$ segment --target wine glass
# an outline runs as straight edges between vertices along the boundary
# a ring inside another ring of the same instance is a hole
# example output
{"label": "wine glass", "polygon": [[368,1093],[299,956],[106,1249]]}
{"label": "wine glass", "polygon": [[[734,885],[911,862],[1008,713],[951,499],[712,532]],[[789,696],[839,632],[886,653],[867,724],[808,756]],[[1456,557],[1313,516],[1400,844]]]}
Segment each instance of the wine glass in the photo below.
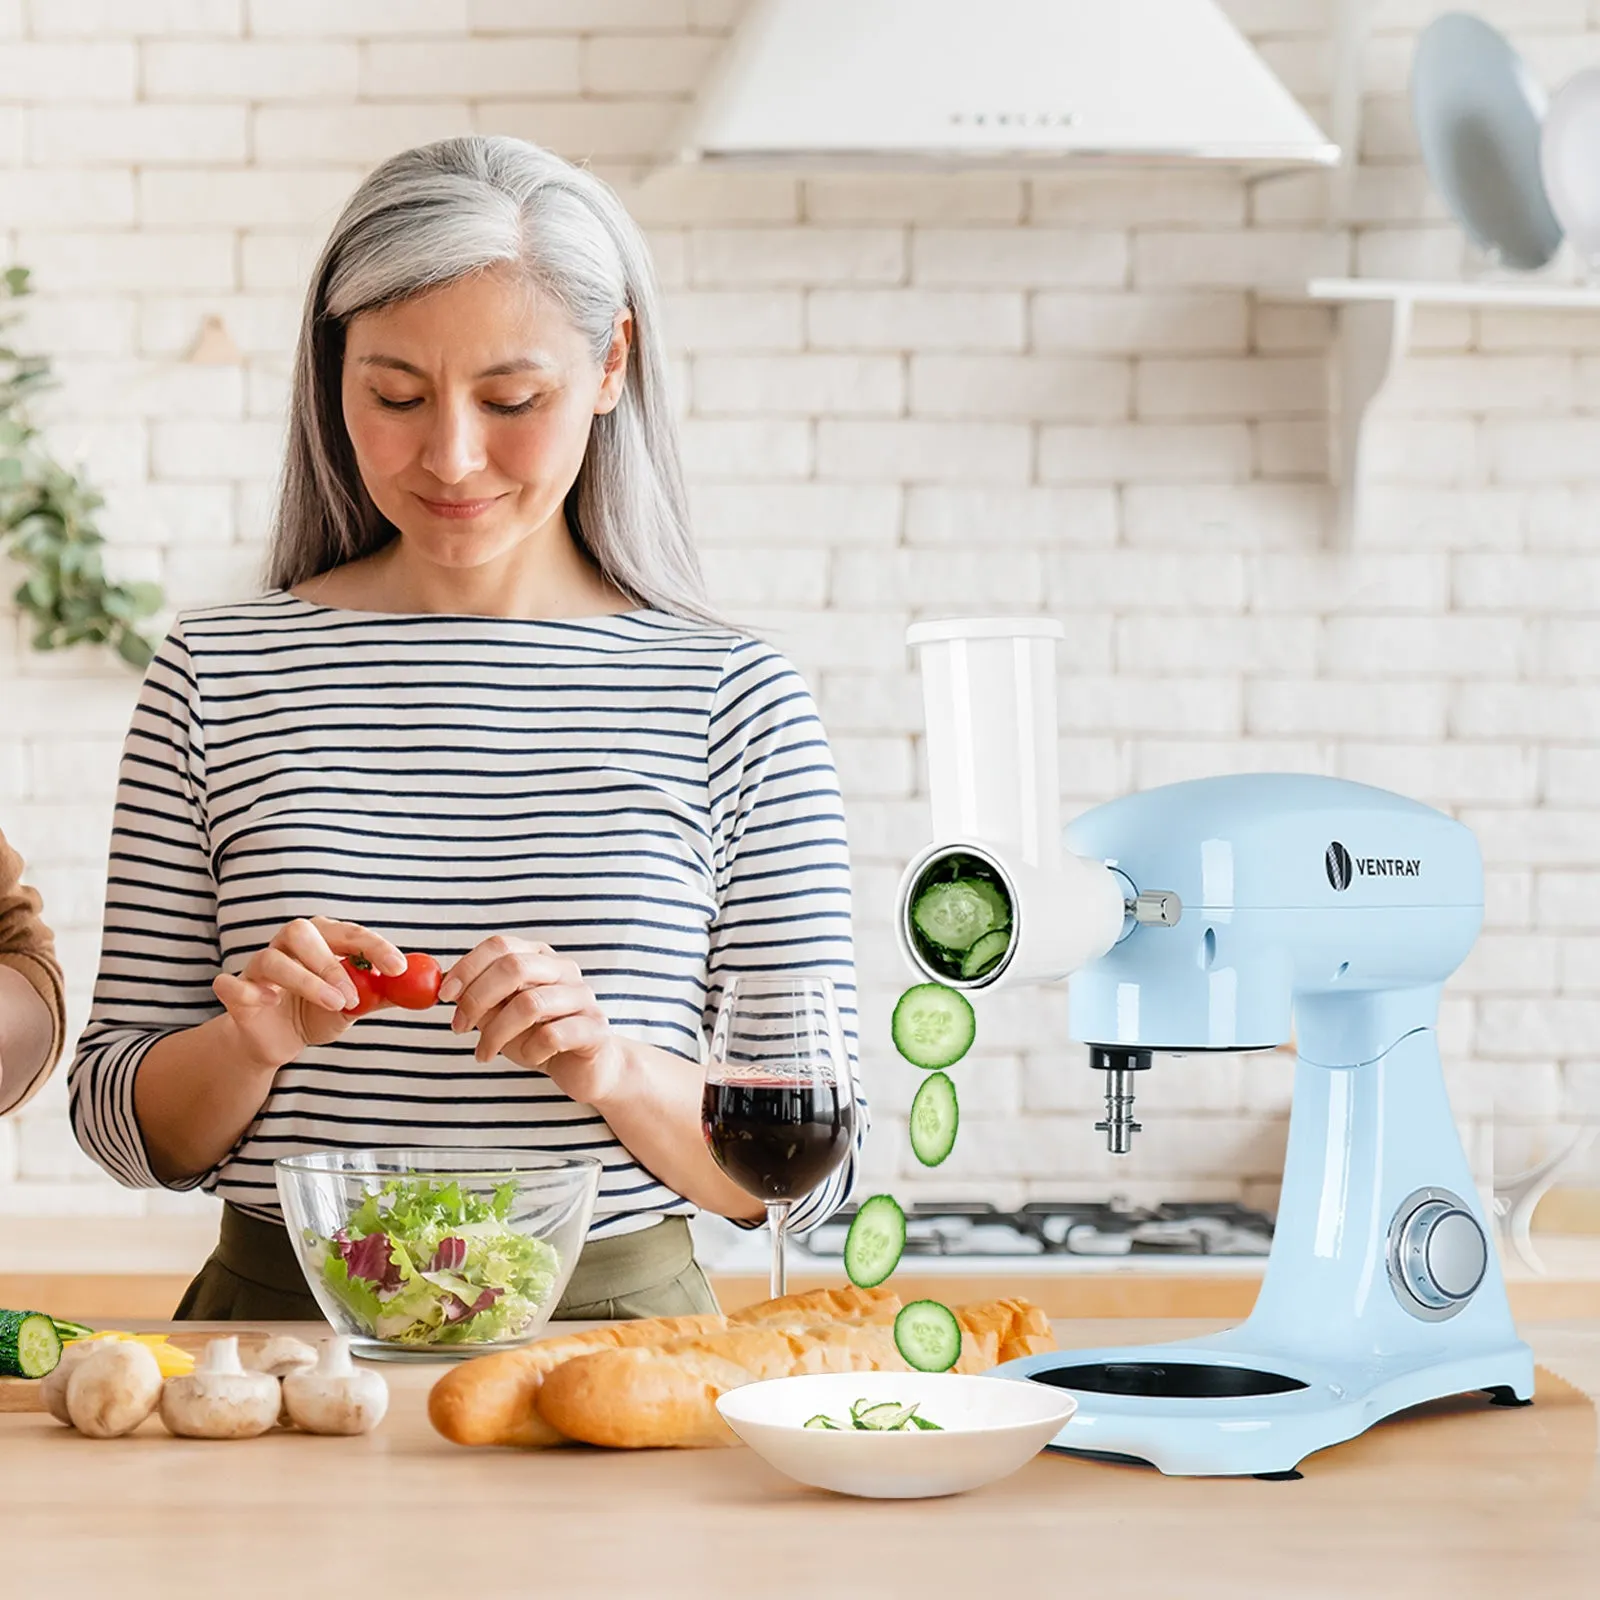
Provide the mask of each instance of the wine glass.
{"label": "wine glass", "polygon": [[702,1100],[702,1126],[711,1154],[725,1175],[765,1204],[772,1237],[771,1294],[774,1299],[786,1293],[785,1229],[792,1206],[835,1171],[848,1157],[855,1133],[856,1099],[850,1059],[846,1050],[832,980],[813,974],[734,976],[726,986],[714,1026]]}

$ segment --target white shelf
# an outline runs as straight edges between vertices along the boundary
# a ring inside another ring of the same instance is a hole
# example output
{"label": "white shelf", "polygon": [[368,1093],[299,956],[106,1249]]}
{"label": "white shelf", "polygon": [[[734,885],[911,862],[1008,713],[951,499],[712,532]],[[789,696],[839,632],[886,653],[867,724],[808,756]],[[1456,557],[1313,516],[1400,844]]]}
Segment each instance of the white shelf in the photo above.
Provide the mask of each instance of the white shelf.
{"label": "white shelf", "polygon": [[1419,304],[1530,310],[1600,310],[1600,288],[1509,282],[1466,282],[1325,278],[1308,281],[1303,294],[1310,300],[1337,304],[1337,337],[1331,353],[1330,472],[1335,490],[1334,535],[1339,543],[1348,545],[1359,521],[1366,471],[1367,439],[1371,408],[1389,384],[1409,346],[1413,308]]}
{"label": "white shelf", "polygon": [[1496,281],[1478,283],[1445,281],[1322,278],[1309,281],[1306,292],[1310,299],[1343,303],[1376,302],[1539,309],[1600,309],[1600,288]]}

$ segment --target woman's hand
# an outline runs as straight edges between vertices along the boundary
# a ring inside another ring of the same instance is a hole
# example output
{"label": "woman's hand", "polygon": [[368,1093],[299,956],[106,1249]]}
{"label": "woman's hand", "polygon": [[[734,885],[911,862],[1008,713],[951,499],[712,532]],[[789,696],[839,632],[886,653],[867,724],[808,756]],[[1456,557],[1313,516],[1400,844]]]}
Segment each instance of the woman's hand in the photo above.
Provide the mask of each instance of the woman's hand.
{"label": "woman's hand", "polygon": [[405,970],[405,957],[390,941],[359,925],[318,917],[292,921],[279,930],[267,947],[253,954],[240,974],[220,973],[212,984],[214,992],[227,1011],[253,1064],[273,1071],[296,1058],[307,1046],[325,1044],[340,1036],[355,1019],[346,1010],[359,1002],[357,992],[339,957],[361,954],[380,972],[396,976]]}
{"label": "woman's hand", "polygon": [[570,1099],[583,1104],[599,1105],[615,1092],[626,1068],[625,1045],[615,1034],[577,964],[545,944],[502,935],[483,941],[451,968],[441,984],[440,1001],[458,1003],[451,1027],[458,1032],[476,1028],[480,1035],[474,1058],[486,1063],[499,1054],[521,1067],[545,1072]]}

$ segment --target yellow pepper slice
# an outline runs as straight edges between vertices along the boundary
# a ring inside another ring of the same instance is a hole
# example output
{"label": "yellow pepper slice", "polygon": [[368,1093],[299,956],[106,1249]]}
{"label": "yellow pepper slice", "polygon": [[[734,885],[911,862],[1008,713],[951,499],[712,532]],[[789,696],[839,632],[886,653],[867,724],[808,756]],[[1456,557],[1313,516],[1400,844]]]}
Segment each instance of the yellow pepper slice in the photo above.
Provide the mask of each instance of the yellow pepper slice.
{"label": "yellow pepper slice", "polygon": [[162,1377],[187,1376],[195,1370],[195,1356],[191,1353],[170,1343],[168,1334],[148,1333],[135,1333],[118,1330],[99,1330],[78,1341],[83,1343],[106,1340],[136,1342],[146,1345],[155,1357]]}

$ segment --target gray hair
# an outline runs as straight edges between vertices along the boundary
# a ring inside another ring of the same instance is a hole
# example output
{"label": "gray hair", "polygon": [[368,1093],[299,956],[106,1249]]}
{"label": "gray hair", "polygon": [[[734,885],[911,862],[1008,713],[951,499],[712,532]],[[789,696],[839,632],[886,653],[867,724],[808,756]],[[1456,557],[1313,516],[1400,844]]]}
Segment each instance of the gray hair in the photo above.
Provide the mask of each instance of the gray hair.
{"label": "gray hair", "polygon": [[655,277],[645,241],[613,190],[599,178],[532,144],[510,137],[462,136],[411,149],[386,160],[361,183],[332,230],[311,278],[294,365],[286,457],[268,567],[270,585],[285,589],[385,546],[399,531],[378,511],[362,483],[342,414],[341,381],[346,328],[351,318],[496,265],[512,262],[565,310],[600,362],[610,346],[618,312],[632,313],[633,337],[622,398],[610,412],[598,415],[565,508],[571,532],[607,580],[634,602],[688,619],[714,623],[689,527],[677,434],[667,392]]}

